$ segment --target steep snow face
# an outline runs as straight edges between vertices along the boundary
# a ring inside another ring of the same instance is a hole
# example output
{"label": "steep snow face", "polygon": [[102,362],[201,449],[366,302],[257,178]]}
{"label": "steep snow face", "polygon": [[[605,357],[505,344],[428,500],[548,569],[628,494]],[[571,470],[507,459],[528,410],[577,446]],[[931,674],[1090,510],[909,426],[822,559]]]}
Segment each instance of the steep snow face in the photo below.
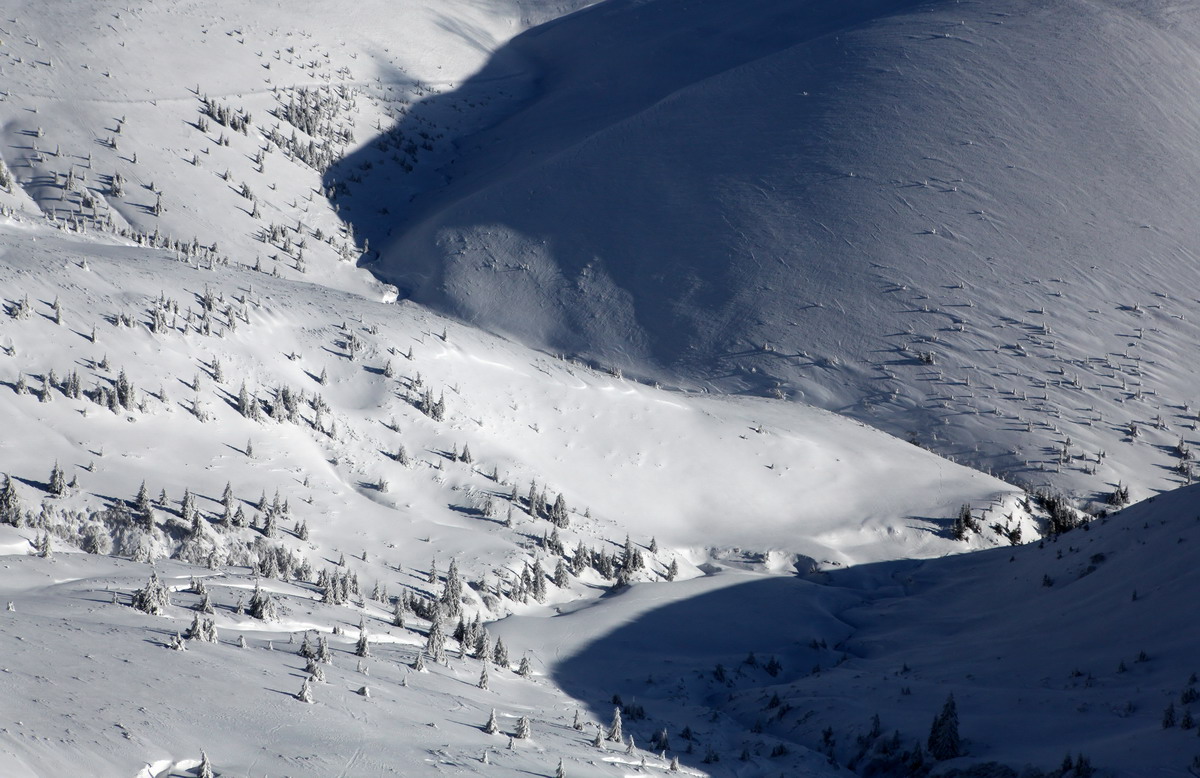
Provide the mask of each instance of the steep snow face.
{"label": "steep snow face", "polygon": [[[456,94],[492,94],[487,128],[462,134],[441,172],[446,178],[389,220],[352,207],[347,211],[386,253],[371,269],[417,299],[535,345],[651,373],[707,381],[724,389],[786,392],[1033,483],[1052,483],[1090,496],[1131,481],[1137,494],[1185,482],[1168,448],[1193,434],[1197,300],[1197,223],[1181,198],[1200,178],[1193,149],[1200,140],[1196,12],[1169,3],[794,3],[707,1],[604,3],[518,36]],[[1150,435],[1128,442],[1131,423]]]}

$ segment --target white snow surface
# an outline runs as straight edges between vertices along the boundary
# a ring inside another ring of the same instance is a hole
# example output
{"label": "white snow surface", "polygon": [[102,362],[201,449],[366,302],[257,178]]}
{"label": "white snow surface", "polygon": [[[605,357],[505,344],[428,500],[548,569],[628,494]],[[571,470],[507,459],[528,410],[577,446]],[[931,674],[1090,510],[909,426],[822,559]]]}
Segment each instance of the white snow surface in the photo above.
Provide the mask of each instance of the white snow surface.
{"label": "white snow surface", "polygon": [[[550,577],[558,555],[547,536],[556,533],[569,562],[579,546],[618,556],[628,535],[646,563],[631,581],[663,580],[672,564],[683,582],[715,564],[776,575],[902,558],[935,556],[1009,543],[991,527],[963,543],[950,539],[950,519],[965,502],[989,524],[1035,536],[1039,527],[1013,487],[852,420],[796,403],[660,389],[552,358],[404,304],[385,303],[323,286],[129,245],[14,218],[0,228],[0,280],[9,312],[0,326],[0,415],[5,425],[0,461],[27,513],[20,527],[0,527],[4,594],[16,607],[0,632],[11,680],[3,772],[16,775],[64,775],[83,762],[106,774],[188,775],[203,748],[224,775],[408,775],[420,765],[457,774],[550,770],[561,755],[579,775],[625,775],[631,768],[615,755],[597,758],[585,738],[566,725],[580,703],[551,675],[532,685],[497,666],[491,692],[472,693],[478,663],[458,659],[409,680],[419,693],[399,685],[425,642],[429,624],[410,614],[405,629],[391,627],[391,607],[370,597],[438,596],[451,559],[468,582],[463,609],[485,618],[587,604],[613,584],[587,566],[562,589],[549,581],[544,604],[511,590],[527,566]],[[375,646],[368,680],[351,673],[356,658],[341,652],[316,693],[318,713],[296,700],[304,664],[294,653],[307,629],[329,636],[339,652],[352,651],[360,617]],[[323,605],[314,579],[282,584],[247,568],[281,553],[319,570],[353,573],[361,589],[348,606]],[[196,644],[183,655],[167,648],[174,632],[187,630],[200,597],[183,593],[192,575],[209,579],[222,645]],[[176,594],[166,618],[145,616],[127,605],[150,576],[150,564],[79,555],[80,547],[152,560]],[[535,719],[535,740],[511,753],[479,731],[492,705],[512,720],[524,713]],[[131,500],[144,481],[153,501],[154,530],[141,534],[115,525],[108,508]],[[276,390],[286,386],[303,397],[295,421],[246,419],[237,409],[243,385],[267,413],[282,402]],[[529,483],[567,500],[569,527],[558,529],[526,512]],[[283,613],[267,623],[234,612],[258,582],[278,596]],[[87,396],[119,385],[122,374],[134,386],[131,406],[111,409]],[[227,483],[250,528],[223,528],[221,498]],[[415,407],[426,388],[446,402],[441,422]],[[182,520],[185,489],[196,499],[200,531]],[[270,537],[264,521],[275,498],[285,503]],[[531,634],[519,641],[544,671],[538,640]],[[793,756],[798,770],[825,761],[803,749]],[[55,465],[69,485],[61,497],[49,491]],[[62,387],[77,372],[84,395],[74,400]],[[46,647],[71,645],[44,670]],[[32,555],[47,536],[55,559]],[[179,674],[170,664],[185,660],[203,665]],[[236,634],[245,635],[251,650],[236,649]],[[685,769],[710,773],[685,755]],[[472,463],[451,458],[469,446]],[[175,554],[201,567],[163,560]],[[166,325],[151,331],[158,310]]]}
{"label": "white snow surface", "polygon": [[[1159,726],[1168,700],[1183,714],[1195,630],[1192,491],[1175,492],[1037,547],[1045,516],[1015,486],[927,450],[1096,498],[1127,482],[1137,497],[1178,485],[1193,429],[1190,232],[1177,195],[1190,182],[1192,9],[1156,3],[1079,5],[719,2],[422,2],[0,2],[0,157],[16,181],[0,198],[0,467],[21,501],[20,525],[0,527],[0,775],[197,776],[204,751],[219,775],[545,775],[665,775],[672,755],[693,775],[848,775],[873,712],[910,747],[950,692],[956,694],[968,754],[940,774],[988,761],[1050,770],[1070,750],[1114,775],[1184,775],[1196,729]],[[458,655],[415,671],[431,622],[411,612],[393,626],[395,597],[437,598],[452,560],[467,584],[459,605],[509,644],[510,661],[478,689],[481,662]],[[334,657],[308,706],[295,697],[308,673],[297,651],[306,634],[328,638]],[[219,641],[168,648],[197,614],[192,578],[207,582]],[[555,585],[557,562],[622,556],[627,543],[645,561],[624,586],[587,563]],[[635,745],[591,746],[597,722],[608,727],[614,693],[623,696]],[[129,606],[154,571],[172,591],[166,613],[152,617]],[[324,603],[318,572],[355,575],[360,590],[342,604]],[[529,513],[530,485],[568,507],[562,528]],[[119,515],[145,482],[152,526],[138,531]],[[281,610],[268,621],[238,611],[260,586]],[[952,519],[967,504],[981,527],[953,541]],[[250,526],[226,526],[221,498],[226,486]],[[285,387],[297,398],[290,421],[272,419]],[[521,715],[532,719],[533,738],[507,741]],[[673,746],[663,755],[644,750],[664,726]],[[103,402],[123,379],[132,387],[126,405]],[[239,394],[259,404],[262,419],[242,415]],[[362,623],[373,655],[353,656]],[[495,707],[502,735],[481,731]],[[200,513],[184,521],[185,490]],[[68,486],[50,491],[56,465]]]}

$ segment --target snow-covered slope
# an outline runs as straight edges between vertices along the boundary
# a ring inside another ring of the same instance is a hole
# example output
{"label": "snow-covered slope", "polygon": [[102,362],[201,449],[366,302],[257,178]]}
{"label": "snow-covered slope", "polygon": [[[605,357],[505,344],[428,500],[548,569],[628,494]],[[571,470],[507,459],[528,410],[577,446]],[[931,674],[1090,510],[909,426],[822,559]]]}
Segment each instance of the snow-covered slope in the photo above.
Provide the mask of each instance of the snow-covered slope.
{"label": "snow-covered slope", "polygon": [[[1177,97],[1183,108],[1100,173],[1124,174],[1170,130],[1186,141],[1187,10],[1160,19],[1128,6],[1070,6],[1065,26],[1050,11],[965,4],[610,2],[564,17],[587,2],[129,3],[88,0],[70,4],[8,3],[0,26],[0,605],[0,774],[198,776],[205,749],[222,775],[553,775],[614,776],[670,770],[716,775],[838,775],[816,723],[836,729],[832,758],[845,764],[868,704],[907,738],[917,737],[948,690],[958,693],[971,755],[1048,766],[1049,737],[1017,747],[971,728],[992,683],[1002,729],[1037,695],[1036,722],[1117,770],[1138,762],[1155,697],[1165,695],[1193,629],[1168,609],[1118,610],[1118,584],[1145,570],[1138,600],[1192,574],[1164,534],[1127,553],[1127,518],[1063,537],[1055,547],[1007,549],[1045,529],[1045,513],[1011,485],[857,421],[796,402],[750,396],[767,389],[837,408],[935,449],[1005,467],[1061,453],[1063,473],[1009,471],[1096,492],[1133,480],[1136,493],[1170,484],[1190,374],[1168,363],[1189,353],[1185,272],[1164,247],[1191,227],[1182,219],[1122,233],[1113,212],[1157,203],[1147,174],[1091,217],[1105,251],[1145,249],[1151,282],[1121,279],[1110,257],[1079,277],[1077,231],[1051,232],[1041,198],[1070,185],[1097,204],[1080,164],[1099,142],[1076,93],[1095,77],[1135,66],[1098,52],[1139,35],[1150,58],[1138,68],[1175,68],[1145,101]],[[1133,649],[1101,630],[1100,614],[1147,641],[1128,721],[1058,725],[1066,703],[1029,674],[1031,635],[1065,652],[1068,628],[1125,657]],[[665,725],[674,747],[591,743],[615,693],[625,695],[629,732],[643,745]],[[1061,78],[1061,105],[1042,94],[1017,123],[1021,77]],[[362,262],[471,322],[431,313],[357,267]],[[157,616],[131,607],[154,574],[172,590]],[[1093,540],[1089,576],[1046,554]],[[866,681],[908,661],[911,695]],[[1007,640],[1008,661],[980,670],[977,647]],[[1037,65],[1028,61],[1048,28],[1069,39]],[[1144,508],[1147,523],[1189,505],[1187,493]],[[304,638],[329,642],[332,665],[299,657]],[[1116,76],[1097,88],[1149,116]],[[511,653],[486,664],[471,654],[502,635]],[[967,139],[931,103],[929,83],[953,106]],[[956,630],[964,604],[1008,598]],[[979,528],[954,541],[955,517],[966,504]],[[935,671],[933,633],[961,658]],[[786,710],[778,723],[755,721],[777,691]],[[799,724],[788,717],[814,694],[829,701]],[[1183,765],[1180,747],[1154,752],[1164,771]],[[719,661],[736,681],[722,690],[707,678]],[[1159,174],[1173,187],[1189,175],[1177,161]],[[433,638],[461,626],[443,661]],[[993,556],[914,562],[998,546]],[[1116,442],[1131,419],[1145,429],[1133,444]],[[1055,122],[1081,141],[1061,152]],[[533,736],[507,741],[527,715]],[[471,620],[505,619],[478,636]],[[482,731],[493,706],[502,735]],[[762,670],[736,664],[757,650]],[[309,677],[313,704],[295,699]]]}
{"label": "snow-covered slope", "polygon": [[[944,530],[962,503],[1009,512],[1016,489],[859,424],[819,410],[766,400],[738,400],[658,389],[562,362],[437,318],[412,306],[384,304],[243,269],[200,269],[150,250],[80,242],[45,229],[0,233],[0,266],[9,314],[1,324],[0,412],[12,433],[0,445],[1,470],[24,479],[28,508],[35,510],[56,460],[85,504],[132,498],[143,480],[154,497],[164,488],[174,504],[185,489],[216,501],[227,483],[246,506],[280,491],[295,520],[307,520],[316,539],[333,532],[332,550],[355,554],[393,540],[406,566],[453,554],[439,546],[451,537],[488,538],[508,549],[525,533],[544,534],[550,522],[523,523],[531,482],[552,502],[563,493],[569,524],[617,542],[628,532],[680,550],[735,547],[793,554],[840,563],[945,553],[962,548]],[[132,388],[127,404],[106,407],[123,374]],[[500,532],[510,504],[518,514],[513,532]],[[67,388],[77,374],[80,397]],[[422,405],[425,394],[443,413]]]}
{"label": "snow-covered slope", "polygon": [[[1185,482],[1169,449],[1194,432],[1197,228],[1185,194],[1199,181],[1198,15],[1192,5],[1163,2],[805,2],[703,0],[696,2],[606,2],[518,36],[454,95],[511,94],[490,104],[486,129],[462,133],[442,169],[446,179],[388,218],[371,210],[393,185],[394,174],[363,184],[373,196],[345,210],[386,254],[371,269],[423,302],[545,348],[652,374],[704,380],[724,390],[773,391],[831,408],[1030,483],[1050,483],[1091,496],[1124,481],[1140,494]],[[329,179],[343,178],[367,157],[351,156]],[[1129,443],[1130,423],[1150,434]]]}
{"label": "snow-covered slope", "polygon": [[[480,67],[497,46],[524,28],[585,4],[576,0],[489,3],[359,2],[349,5],[315,1],[238,3],[183,0],[130,4],[96,1],[51,4],[15,0],[4,4],[0,52],[0,158],[16,180],[11,192],[0,191],[0,205],[42,213],[78,228],[114,230],[184,251],[194,244],[215,248],[214,255],[292,277],[306,274],[325,285],[379,294],[368,275],[353,271],[353,262],[367,246],[342,224],[323,184],[322,173],[336,160],[392,127],[420,98],[452,88]],[[409,137],[393,136],[387,159],[392,165],[412,164],[441,130],[423,116]],[[298,225],[320,237],[288,235]]]}
{"label": "snow-covered slope", "polygon": [[[730,776],[926,775],[914,756],[948,695],[956,699],[965,756],[937,763],[938,775],[1017,775],[994,766],[983,773],[954,773],[980,763],[1004,764],[1026,776],[1084,776],[1086,771],[1055,772],[1065,754],[1110,776],[1185,776],[1195,750],[1194,566],[1180,550],[1197,541],[1195,488],[1158,498],[1049,542],[919,562],[869,564],[805,579],[719,564],[706,567],[707,575],[673,583],[642,582],[606,597],[525,612],[490,625],[490,645],[506,644],[510,661],[496,664],[460,656],[453,640],[445,665],[425,659],[425,672],[415,667],[431,624],[408,611],[403,628],[393,624],[391,608],[364,596],[344,605],[323,604],[313,584],[254,578],[238,567],[213,570],[160,561],[156,572],[171,591],[167,608],[155,617],[128,607],[151,573],[148,564],[57,551],[49,560],[21,553],[31,530],[0,527],[0,549],[18,552],[0,559],[0,636],[0,687],[6,698],[0,766],[6,775],[67,775],[84,763],[99,774],[192,777],[205,752],[220,775],[412,775],[428,770],[453,775],[554,775],[560,759],[566,775],[591,777],[665,774],[676,759],[683,774]],[[202,578],[217,630],[216,643],[188,639],[185,652],[169,649],[199,616],[206,597],[192,588]],[[300,651],[326,640],[331,660],[310,685],[312,704],[296,699],[311,671]],[[274,596],[279,614],[266,622],[239,611],[257,585]],[[622,743],[609,741],[615,703],[622,711]],[[531,720],[532,737],[509,741],[523,715]],[[361,625],[368,637],[368,657],[355,655]],[[390,576],[394,591],[413,582],[398,569]],[[498,734],[484,731],[491,709],[497,710]],[[518,657],[529,659],[530,677],[517,673]]]}
{"label": "snow-covered slope", "polygon": [[[61,775],[83,762],[108,775],[194,775],[203,748],[223,774],[401,775],[430,760],[453,773],[549,774],[563,757],[574,775],[621,775],[625,758],[606,763],[569,724],[578,703],[553,677],[533,684],[512,674],[523,653],[542,674],[549,658],[535,635],[525,635],[507,663],[491,666],[492,691],[477,689],[479,662],[452,658],[426,675],[410,672],[432,629],[426,606],[443,592],[455,564],[464,585],[461,607],[466,620],[578,606],[628,582],[694,578],[713,561],[773,573],[959,551],[1010,542],[991,528],[963,543],[950,538],[950,518],[965,501],[988,521],[1035,532],[1014,488],[848,419],[782,401],[716,397],[655,388],[547,357],[406,305],[389,304],[240,267],[177,261],[172,254],[13,219],[0,228],[0,274],[6,313],[0,321],[0,466],[20,501],[19,526],[0,526],[0,599],[15,602],[0,624],[7,737],[0,758],[5,775]],[[335,659],[311,709],[293,698],[307,674],[297,652],[308,630],[329,640]],[[187,653],[167,650],[176,631],[186,634],[204,596],[186,592],[192,577],[206,580],[220,642],[190,641]],[[492,706],[508,732],[524,714],[536,722],[533,741],[478,760],[507,741],[480,731]],[[175,594],[157,618],[127,607],[151,574],[149,559]],[[551,510],[529,513],[530,483],[549,505],[561,492],[567,509],[556,527]],[[257,585],[277,598],[278,615],[255,619],[249,603]],[[374,646],[363,677],[353,653],[361,622]],[[137,561],[84,557],[76,549],[131,557]],[[619,574],[626,542],[639,561]],[[409,608],[403,628],[393,622],[397,606]],[[145,514],[135,496],[146,483]],[[33,555],[47,544],[53,560]]]}
{"label": "snow-covered slope", "polygon": [[[690,763],[728,775],[823,774],[812,767],[815,752],[861,775],[924,775],[936,762],[924,753],[924,770],[916,766],[916,743],[924,752],[933,719],[950,694],[955,697],[964,757],[939,763],[935,775],[1088,775],[1087,771],[1056,772],[1068,755],[1076,765],[1081,754],[1100,775],[1186,777],[1195,767],[1200,696],[1194,648],[1200,636],[1193,599],[1199,582],[1189,550],[1200,538],[1196,486],[1154,499],[1049,542],[933,560],[862,566],[807,580],[754,575],[727,569],[676,585],[639,584],[631,593],[552,619],[513,616],[495,627],[512,646],[535,645],[552,664],[551,677],[608,723],[613,695],[645,710],[645,718],[624,724],[642,744],[665,728],[674,749],[691,751]],[[980,763],[999,763],[1013,771],[956,772]]]}

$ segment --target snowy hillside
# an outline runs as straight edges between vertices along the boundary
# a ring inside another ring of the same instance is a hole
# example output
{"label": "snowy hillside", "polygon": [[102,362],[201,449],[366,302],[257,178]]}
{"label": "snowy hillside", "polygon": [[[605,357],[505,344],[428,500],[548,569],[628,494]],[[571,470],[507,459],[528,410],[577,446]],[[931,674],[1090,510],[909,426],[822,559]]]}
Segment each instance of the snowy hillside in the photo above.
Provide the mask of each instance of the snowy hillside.
{"label": "snowy hillside", "polygon": [[[512,617],[495,630],[513,646],[532,633],[556,659],[552,673],[569,693],[610,714],[612,694],[645,710],[646,717],[628,726],[642,743],[665,728],[671,745],[714,774],[747,775],[808,774],[775,766],[798,757],[813,766],[815,753],[828,757],[827,774],[892,775],[934,775],[1041,776],[1189,776],[1200,766],[1197,721],[1200,711],[1195,648],[1199,638],[1193,594],[1200,585],[1189,549],[1200,540],[1199,494],[1195,486],[1134,507],[1055,541],[933,560],[868,565],[806,580],[751,575],[729,570],[671,587],[648,583],[629,594],[555,619]],[[961,756],[934,759],[928,744],[933,720],[951,694],[956,702]],[[986,763],[992,771],[969,772]]]}
{"label": "snowy hillside", "polygon": [[[164,624],[127,607],[152,573],[148,562],[177,558],[160,573],[180,593],[194,576],[208,580],[217,633],[261,649],[268,640],[301,644],[306,629],[339,644],[356,639],[360,622],[389,659],[376,684],[397,684],[430,638],[432,602],[445,600],[446,625],[584,603],[631,583],[694,578],[714,562],[776,574],[962,551],[1034,536],[1045,528],[1011,486],[834,414],[775,400],[731,399],[654,388],[542,355],[404,305],[390,304],[253,270],[67,233],[24,219],[12,219],[0,229],[0,283],[6,291],[0,330],[0,413],[7,430],[0,447],[2,545],[17,573],[3,577],[19,610],[62,620],[86,603],[114,604],[76,627],[84,644],[113,631],[159,658],[176,630],[185,636],[204,595],[175,597]],[[224,744],[230,775],[264,769],[322,775],[357,735],[339,723],[309,764],[287,748],[264,756],[253,741],[230,739],[262,701],[241,712],[222,710],[220,687],[204,687],[202,703],[186,692],[145,692],[165,708],[161,733],[94,744],[69,738],[44,754],[39,723],[6,750],[17,774],[57,775],[68,762],[96,760],[128,775],[143,761],[186,765],[205,736]],[[227,668],[232,689],[265,672],[279,679],[262,694],[302,679],[293,653],[285,660],[253,654]],[[554,682],[516,704],[542,721],[555,721],[577,704]],[[435,695],[404,715],[446,726],[447,704]],[[414,750],[441,748],[420,737],[386,753],[383,764],[415,764]],[[952,519],[962,504],[972,505],[981,528],[954,541]],[[75,691],[47,706],[105,706],[111,693]],[[220,722],[182,730],[171,721],[197,705]],[[450,750],[456,763],[486,746],[473,723],[468,737]],[[46,553],[78,573],[60,574],[32,560]],[[85,561],[76,551],[118,555],[137,562]],[[126,713],[97,711],[105,727],[126,724]],[[546,662],[535,640],[524,645],[540,673]],[[345,774],[379,774],[386,769],[368,760]],[[255,605],[259,586],[278,597],[276,606]],[[480,672],[452,662],[440,675]],[[21,626],[6,635],[19,644],[32,639]],[[12,671],[39,674],[14,657]],[[469,704],[486,715],[486,696]]]}
{"label": "snowy hillside", "polygon": [[[512,99],[492,101],[487,129],[462,134],[441,168],[446,180],[389,217],[347,206],[360,232],[386,251],[372,269],[418,300],[533,344],[651,375],[704,382],[723,390],[782,394],[842,412],[1028,484],[1050,483],[1088,497],[1110,492],[1120,480],[1144,495],[1187,482],[1189,469],[1170,453],[1181,437],[1194,442],[1197,322],[1196,220],[1181,196],[1199,181],[1200,103],[1196,102],[1198,17],[1193,6],[1162,2],[806,2],[704,0],[684,3],[607,2],[518,36],[452,95],[468,100],[503,86]],[[370,157],[354,154],[328,177],[339,181]],[[363,184],[386,202],[394,173]]]}
{"label": "snowy hillside", "polygon": [[[42,213],[77,228],[114,230],[146,242],[186,251],[215,246],[214,254],[291,278],[312,273],[321,284],[361,291],[372,289],[370,279],[352,266],[367,245],[340,220],[321,176],[335,161],[390,130],[424,96],[451,89],[482,65],[490,51],[521,29],[578,6],[578,2],[451,4],[356,2],[353,7],[310,0],[299,2],[214,3],[185,0],[127,5],[105,2],[47,3],[12,0],[4,4],[0,52],[0,155],[16,185],[0,192],[0,205]],[[441,132],[435,122],[421,116],[405,135],[392,134],[385,158],[391,165],[411,165],[430,150]]]}
{"label": "snowy hillside", "polygon": [[[1193,431],[1190,218],[1162,204],[1191,180],[1191,10],[1069,4],[1053,9],[951,3],[610,0],[475,2],[9,2],[0,3],[0,750],[0,775],[207,778],[211,775],[767,776],[920,775],[912,748],[950,692],[957,698],[967,761],[940,760],[939,776],[986,761],[1082,777],[1087,764],[1053,772],[1067,750],[1113,775],[1182,775],[1191,757],[1192,538],[1190,489],[1094,522],[1051,491],[1024,492],[1011,481],[1073,489],[1094,512],[1189,480]],[[1140,94],[1130,85],[1169,72]]]}

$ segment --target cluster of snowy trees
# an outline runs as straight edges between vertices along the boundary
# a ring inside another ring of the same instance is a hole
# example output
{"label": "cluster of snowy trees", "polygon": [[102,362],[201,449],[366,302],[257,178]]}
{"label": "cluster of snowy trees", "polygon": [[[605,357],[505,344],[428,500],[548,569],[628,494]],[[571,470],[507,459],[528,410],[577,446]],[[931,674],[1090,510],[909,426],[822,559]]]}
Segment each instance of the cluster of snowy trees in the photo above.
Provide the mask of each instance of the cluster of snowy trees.
{"label": "cluster of snowy trees", "polygon": [[[252,122],[251,113],[240,110],[236,110],[220,103],[206,96],[201,96],[201,115],[209,117],[231,130],[247,134]],[[201,130],[205,132],[205,127],[201,125]]]}
{"label": "cluster of snowy trees", "polygon": [[354,109],[358,91],[349,85],[327,85],[319,87],[302,87],[275,91],[280,107],[273,112],[279,118],[288,122],[311,137],[336,139],[345,144],[353,143],[353,135],[349,126],[338,123],[338,119]]}

